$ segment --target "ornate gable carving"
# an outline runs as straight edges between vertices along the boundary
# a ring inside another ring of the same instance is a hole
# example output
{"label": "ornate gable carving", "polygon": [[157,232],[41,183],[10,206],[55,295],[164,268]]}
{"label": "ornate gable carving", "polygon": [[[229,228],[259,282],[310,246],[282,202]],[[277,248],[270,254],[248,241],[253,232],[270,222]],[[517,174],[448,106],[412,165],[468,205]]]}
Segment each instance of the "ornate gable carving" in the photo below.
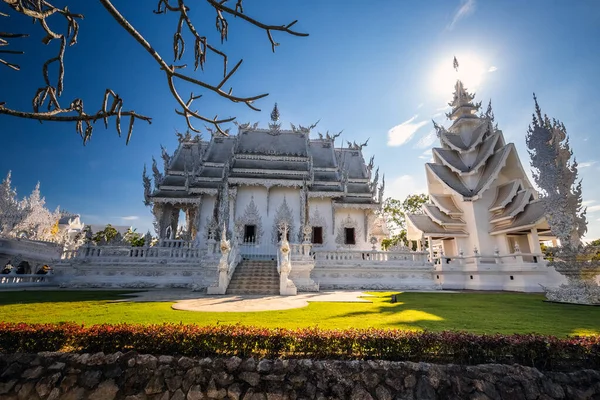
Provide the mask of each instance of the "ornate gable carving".
{"label": "ornate gable carving", "polygon": [[[355,247],[358,241],[362,234],[362,231],[357,221],[348,214],[347,217],[342,220],[339,225],[335,241],[338,247],[351,247],[349,248]],[[354,228],[355,240],[355,244],[345,244],[345,228]]]}
{"label": "ornate gable carving", "polygon": [[203,235],[205,240],[215,240],[217,239],[218,231],[218,224],[217,220],[213,217],[208,217],[206,221],[206,225],[204,235]]}
{"label": "ornate gable carving", "polygon": [[245,225],[256,225],[256,237],[255,239],[256,243],[260,243],[263,235],[262,220],[258,209],[254,201],[254,197],[252,196],[250,201],[246,207],[242,216],[235,221],[236,229],[240,230],[237,234],[243,237],[243,229]]}
{"label": "ornate gable carving", "polygon": [[294,221],[292,209],[289,206],[285,197],[281,205],[278,209],[275,215],[273,227],[272,232],[272,242],[277,244],[278,238],[278,234],[282,225],[282,224],[286,224],[290,233],[290,237],[293,237],[294,227]]}

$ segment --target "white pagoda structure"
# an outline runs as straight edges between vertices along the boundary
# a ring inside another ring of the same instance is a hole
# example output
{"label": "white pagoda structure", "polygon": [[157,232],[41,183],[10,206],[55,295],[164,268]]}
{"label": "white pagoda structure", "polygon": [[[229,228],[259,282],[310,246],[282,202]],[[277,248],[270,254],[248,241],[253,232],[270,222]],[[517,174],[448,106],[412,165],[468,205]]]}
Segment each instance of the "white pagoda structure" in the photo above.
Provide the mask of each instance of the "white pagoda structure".
{"label": "white pagoda structure", "polygon": [[437,280],[447,289],[474,289],[542,291],[542,286],[555,286],[560,280],[560,276],[544,264],[540,241],[553,240],[538,194],[528,179],[513,143],[506,143],[502,131],[496,127],[490,104],[486,113],[477,115],[482,103],[474,103],[474,94],[468,93],[462,82],[457,80],[450,111],[446,116],[453,122],[448,129],[433,122],[441,145],[432,149],[433,160],[425,165],[430,203],[423,206],[421,214],[407,215],[407,236],[421,247],[425,240],[429,245],[430,259],[436,260]]}

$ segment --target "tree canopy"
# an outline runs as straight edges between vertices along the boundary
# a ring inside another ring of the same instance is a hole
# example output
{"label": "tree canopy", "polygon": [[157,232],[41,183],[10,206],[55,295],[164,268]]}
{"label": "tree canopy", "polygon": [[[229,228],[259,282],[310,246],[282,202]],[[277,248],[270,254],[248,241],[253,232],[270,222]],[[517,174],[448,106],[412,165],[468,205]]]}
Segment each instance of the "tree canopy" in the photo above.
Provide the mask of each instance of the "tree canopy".
{"label": "tree canopy", "polygon": [[18,199],[16,190],[12,186],[11,173],[10,170],[0,186],[0,234],[9,237],[25,237],[29,239],[49,241],[60,241],[58,225],[58,220],[62,217],[62,213],[58,207],[53,213],[45,207],[45,199],[41,194],[39,181],[35,187],[30,196],[26,197],[21,200]]}
{"label": "tree canopy", "polygon": [[392,246],[399,245],[409,246],[406,230],[406,214],[418,214],[422,213],[422,205],[428,202],[428,196],[425,194],[415,194],[407,196],[403,201],[392,198],[388,198],[384,201],[381,212],[387,223],[391,233],[391,238],[382,240],[382,247],[386,249]]}
{"label": "tree canopy", "polygon": [[[124,36],[129,36],[148,53],[155,66],[164,73],[165,82],[180,108],[175,112],[184,117],[189,129],[199,133],[192,121],[209,124],[213,130],[227,136],[227,130],[222,128],[221,124],[233,122],[235,118],[206,117],[196,109],[196,102],[202,95],[197,92],[212,93],[235,103],[243,103],[252,110],[261,111],[253,104],[258,100],[265,97],[267,93],[245,96],[239,96],[233,93],[233,88],[225,86],[243,63],[240,59],[231,69],[228,64],[229,58],[216,42],[208,39],[207,27],[198,22],[202,19],[192,16],[191,10],[204,9],[215,14],[215,27],[221,44],[228,40],[230,18],[250,24],[264,31],[273,51],[280,44],[275,41],[274,32],[281,32],[296,36],[309,36],[294,29],[295,21],[278,25],[266,23],[247,14],[242,0],[208,0],[192,2],[188,0],[159,0],[154,10],[148,7],[147,11],[160,15],[173,14],[174,30],[163,34],[172,36],[171,49],[162,49],[150,43],[119,10],[111,0],[99,0],[104,9],[117,23],[105,29],[121,29]],[[82,98],[71,99],[66,107],[60,97],[69,81],[65,77],[65,54],[69,47],[76,45],[80,29],[85,29],[85,24],[80,24],[85,16],[76,12],[81,3],[76,0],[64,0],[65,7],[54,6],[55,1],[19,0],[0,0],[0,17],[20,17],[24,19],[17,32],[0,32],[0,66],[20,71],[19,54],[23,54],[18,45],[29,36],[41,37],[44,44],[56,46],[56,55],[47,60],[39,60],[43,84],[32,96],[32,110],[13,109],[11,99],[0,98],[0,114],[43,121],[72,122],[85,144],[91,137],[95,123],[100,119],[108,128],[108,119],[114,119],[117,132],[121,135],[121,120],[128,117],[127,138],[128,144],[136,119],[150,123],[152,117],[124,108],[125,100],[109,88],[104,93],[97,112],[90,113]],[[208,54],[222,61],[223,67],[221,81],[212,83],[189,72],[186,61],[193,65],[193,71],[204,70]],[[195,88],[187,99],[181,95],[178,86],[190,84]],[[114,62],[99,55],[98,63]],[[168,62],[166,54],[170,50],[173,62]],[[140,2],[139,10],[146,6],[147,2]],[[35,24],[24,24],[26,19],[32,20]],[[97,35],[105,35],[102,30]],[[57,71],[55,75],[48,70]]]}

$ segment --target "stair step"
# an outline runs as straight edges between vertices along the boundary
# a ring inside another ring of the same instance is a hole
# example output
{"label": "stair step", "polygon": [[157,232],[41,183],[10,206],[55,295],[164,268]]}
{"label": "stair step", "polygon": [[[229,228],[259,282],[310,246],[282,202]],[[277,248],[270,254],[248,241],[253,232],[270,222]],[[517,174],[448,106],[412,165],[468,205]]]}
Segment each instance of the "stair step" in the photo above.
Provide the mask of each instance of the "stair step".
{"label": "stair step", "polygon": [[279,275],[277,272],[277,261],[249,260],[243,260],[238,265],[233,275],[227,290],[227,294],[266,295],[279,295]]}

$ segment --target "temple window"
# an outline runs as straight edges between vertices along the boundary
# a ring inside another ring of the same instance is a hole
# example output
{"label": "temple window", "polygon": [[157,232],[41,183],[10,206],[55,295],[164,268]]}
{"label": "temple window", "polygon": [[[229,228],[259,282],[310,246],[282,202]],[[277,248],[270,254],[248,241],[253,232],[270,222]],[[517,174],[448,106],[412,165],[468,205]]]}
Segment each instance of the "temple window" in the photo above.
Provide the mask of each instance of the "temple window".
{"label": "temple window", "polygon": [[243,242],[246,243],[255,243],[256,241],[256,225],[245,225],[244,228],[244,238]]}
{"label": "temple window", "polygon": [[316,226],[312,228],[312,243],[315,244],[323,244],[323,229],[324,228]]}
{"label": "temple window", "polygon": [[355,228],[345,228],[345,244],[351,245],[355,245],[356,244],[355,235]]}

